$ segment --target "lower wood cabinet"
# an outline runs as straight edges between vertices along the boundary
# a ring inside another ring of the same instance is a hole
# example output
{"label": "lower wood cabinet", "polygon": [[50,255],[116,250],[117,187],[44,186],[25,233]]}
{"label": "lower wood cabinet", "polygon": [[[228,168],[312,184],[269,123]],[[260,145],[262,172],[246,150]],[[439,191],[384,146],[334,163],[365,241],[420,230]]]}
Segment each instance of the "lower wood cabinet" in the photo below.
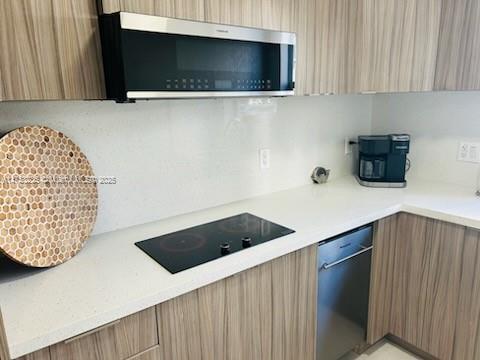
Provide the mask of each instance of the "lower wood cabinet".
{"label": "lower wood cabinet", "polygon": [[161,360],[160,347],[157,345],[140,353],[129,358],[126,360]]}
{"label": "lower wood cabinet", "polygon": [[[218,360],[228,359],[249,360],[255,359],[268,360],[314,360],[316,339],[317,248],[315,244],[209,285],[94,330],[20,358],[22,360],[193,360],[201,359]],[[0,351],[0,360],[10,360],[3,355]]]}
{"label": "lower wood cabinet", "polygon": [[158,336],[157,332],[155,312],[154,308],[150,308],[100,328],[50,347],[51,360],[82,360],[86,359],[93,360],[119,360],[126,359],[158,344]]}
{"label": "lower wood cabinet", "polygon": [[1,310],[0,308],[0,360],[9,360],[9,356],[8,345],[5,332]]}
{"label": "lower wood cabinet", "polygon": [[317,246],[315,245],[248,270],[208,286],[156,306],[162,359],[190,360],[195,359],[276,359],[315,359],[316,299],[316,256]]}
{"label": "lower wood cabinet", "polygon": [[456,322],[453,355],[453,360],[475,360],[480,359],[480,231],[467,229],[465,239],[462,260],[461,280],[459,286],[458,308]]}
{"label": "lower wood cabinet", "polygon": [[30,354],[29,354],[17,359],[18,360],[50,360],[50,349],[48,348],[46,348]]}
{"label": "lower wood cabinet", "polygon": [[391,334],[427,353],[439,359],[473,360],[480,358],[480,299],[480,232],[456,225],[409,214],[402,213],[380,221],[376,227],[373,258],[369,331],[368,340],[373,343],[386,335]]}

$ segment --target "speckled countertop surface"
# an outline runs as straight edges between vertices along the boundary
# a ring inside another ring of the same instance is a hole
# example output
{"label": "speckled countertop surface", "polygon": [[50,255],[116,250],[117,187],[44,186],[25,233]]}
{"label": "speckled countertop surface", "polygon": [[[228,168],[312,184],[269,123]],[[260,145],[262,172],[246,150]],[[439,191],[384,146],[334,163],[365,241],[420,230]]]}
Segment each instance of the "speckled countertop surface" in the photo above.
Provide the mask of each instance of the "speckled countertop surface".
{"label": "speckled countertop surface", "polygon": [[[3,314],[11,355],[15,358],[53,344],[162,302],[236,273],[325,239],[400,211],[404,211],[480,229],[480,198],[476,197],[471,190],[448,184],[414,181],[405,189],[372,189],[359,186],[352,176],[323,185],[310,185],[275,193],[164,220],[92,237],[77,256],[63,265],[47,270],[28,269],[0,260],[0,306]],[[160,266],[136,247],[134,242],[244,212],[248,212],[296,230],[295,233],[173,275]]]}

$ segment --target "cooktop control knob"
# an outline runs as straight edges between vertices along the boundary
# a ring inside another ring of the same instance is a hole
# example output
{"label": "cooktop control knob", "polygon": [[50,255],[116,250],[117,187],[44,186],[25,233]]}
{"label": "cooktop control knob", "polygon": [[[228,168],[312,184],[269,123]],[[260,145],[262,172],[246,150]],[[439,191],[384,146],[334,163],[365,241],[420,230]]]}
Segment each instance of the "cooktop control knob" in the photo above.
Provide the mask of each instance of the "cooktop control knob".
{"label": "cooktop control knob", "polygon": [[220,245],[221,253],[222,255],[226,255],[230,253],[230,244],[226,243],[224,243]]}
{"label": "cooktop control knob", "polygon": [[242,246],[245,248],[250,247],[252,243],[252,239],[249,237],[243,237],[242,240]]}

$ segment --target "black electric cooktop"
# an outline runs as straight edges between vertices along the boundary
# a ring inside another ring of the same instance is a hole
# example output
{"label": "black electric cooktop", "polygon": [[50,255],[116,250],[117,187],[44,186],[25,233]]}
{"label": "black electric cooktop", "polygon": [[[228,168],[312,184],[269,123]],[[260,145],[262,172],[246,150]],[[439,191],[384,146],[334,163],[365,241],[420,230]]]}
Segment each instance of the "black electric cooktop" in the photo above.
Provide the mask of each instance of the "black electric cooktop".
{"label": "black electric cooktop", "polygon": [[173,274],[244,249],[296,232],[295,231],[247,213],[238,215],[150,239],[138,242],[134,244]]}

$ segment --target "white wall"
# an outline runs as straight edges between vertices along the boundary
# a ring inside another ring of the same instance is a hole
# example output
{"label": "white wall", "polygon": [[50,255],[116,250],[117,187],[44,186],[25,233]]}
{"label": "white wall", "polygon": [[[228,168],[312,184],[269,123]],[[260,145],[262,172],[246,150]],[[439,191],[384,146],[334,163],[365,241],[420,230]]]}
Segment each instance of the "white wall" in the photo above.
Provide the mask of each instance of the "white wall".
{"label": "white wall", "polygon": [[[344,137],[370,132],[372,99],[368,96],[337,96],[333,97],[304,97],[273,100],[273,104],[249,105],[249,100],[191,100],[139,102],[135,104],[116,104],[112,102],[30,102],[0,103],[0,133],[28,124],[46,125],[63,132],[79,145],[90,160],[97,176],[117,176],[117,185],[99,185],[99,215],[94,233],[110,231],[175,215],[309,183],[309,175],[314,166],[321,165],[331,168],[333,178],[351,173],[351,157],[344,155]],[[258,153],[259,148],[271,148],[271,168],[263,171],[259,170]]]}
{"label": "white wall", "polygon": [[410,157],[412,161],[412,166],[409,176],[429,180],[437,180],[476,188],[477,176],[480,169],[480,164],[457,162],[457,154],[459,142],[464,141],[480,142],[480,92],[439,92],[437,93],[419,93],[379,95],[375,96],[373,104],[372,130],[375,134],[398,132],[404,132],[412,134],[412,145]]}

